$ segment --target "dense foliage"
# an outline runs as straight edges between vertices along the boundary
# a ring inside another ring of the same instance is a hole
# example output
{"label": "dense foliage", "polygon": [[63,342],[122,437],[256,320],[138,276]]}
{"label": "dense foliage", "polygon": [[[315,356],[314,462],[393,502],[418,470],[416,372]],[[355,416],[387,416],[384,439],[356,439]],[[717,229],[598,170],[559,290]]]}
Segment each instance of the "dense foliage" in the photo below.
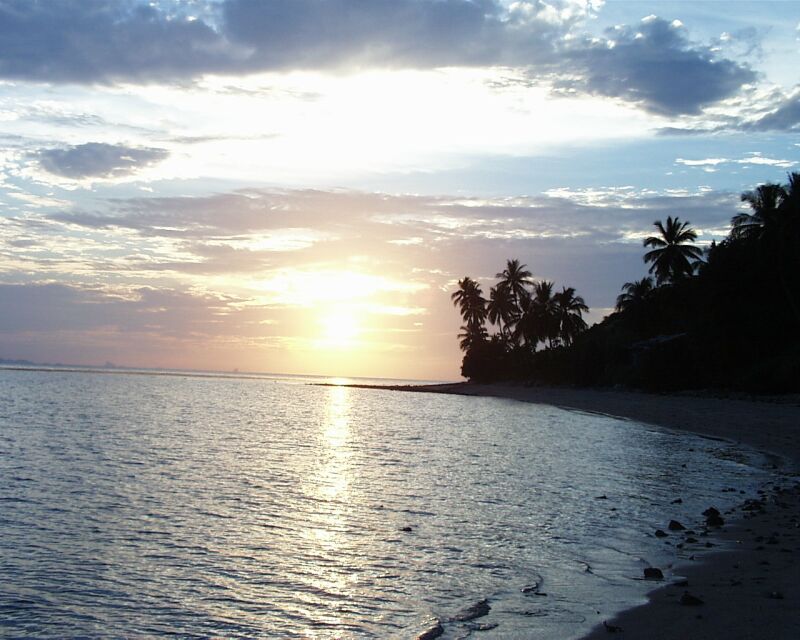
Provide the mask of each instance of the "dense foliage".
{"label": "dense foliage", "polygon": [[[648,277],[624,284],[614,313],[586,331],[581,315],[587,308],[571,288],[557,301],[550,282],[530,283],[530,273],[512,260],[497,286],[493,287],[479,324],[466,324],[462,375],[476,381],[512,379],[544,384],[621,385],[657,390],[724,388],[760,392],[800,392],[800,173],[792,173],[787,184],[764,184],[741,196],[750,211],[733,216],[729,235],[703,252],[693,244],[697,236],[688,223],[672,218],[654,224],[658,234],[645,240],[645,260],[656,279]],[[483,323],[487,318],[500,327],[500,332],[490,337]],[[477,289],[477,297],[483,300],[478,283],[470,280]]]}
{"label": "dense foliage", "polygon": [[[554,293],[554,283],[547,281],[532,282],[530,271],[517,260],[507,260],[506,269],[496,275],[498,283],[490,289],[488,301],[483,295],[480,285],[468,276],[460,280],[457,289],[450,297],[459,309],[464,323],[459,334],[460,345],[465,354],[461,374],[471,379],[484,381],[522,377],[529,370],[532,356],[540,345],[549,349],[570,345],[587,326],[581,315],[589,309],[573,287],[565,287]],[[498,328],[497,332],[490,335],[486,325],[486,321]]]}

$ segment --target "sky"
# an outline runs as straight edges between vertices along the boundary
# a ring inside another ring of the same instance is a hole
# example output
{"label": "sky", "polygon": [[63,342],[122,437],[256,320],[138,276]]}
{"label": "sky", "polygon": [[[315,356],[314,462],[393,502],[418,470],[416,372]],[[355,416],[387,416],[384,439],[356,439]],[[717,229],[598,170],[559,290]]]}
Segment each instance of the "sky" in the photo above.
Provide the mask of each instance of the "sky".
{"label": "sky", "polygon": [[449,299],[458,279],[469,274],[487,291],[509,258],[519,258],[539,278],[574,287],[591,308],[590,323],[609,315],[622,284],[645,276],[642,243],[656,220],[672,215],[691,222],[704,245],[724,237],[742,192],[800,170],[800,1],[540,0],[0,0],[0,358],[65,363],[445,380],[459,379],[458,316]]}

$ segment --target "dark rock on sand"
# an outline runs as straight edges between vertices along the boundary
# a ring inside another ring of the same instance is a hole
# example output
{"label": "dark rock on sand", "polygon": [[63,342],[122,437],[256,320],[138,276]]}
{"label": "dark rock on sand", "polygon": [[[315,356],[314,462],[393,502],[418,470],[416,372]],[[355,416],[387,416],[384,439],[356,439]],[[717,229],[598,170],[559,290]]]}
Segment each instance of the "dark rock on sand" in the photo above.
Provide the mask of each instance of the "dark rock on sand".
{"label": "dark rock on sand", "polygon": [[611,625],[609,624],[605,621],[603,621],[603,625],[607,632],[611,633],[615,633],[623,631],[622,627],[615,625]]}
{"label": "dark rock on sand", "polygon": [[724,519],[719,515],[709,515],[706,520],[706,525],[709,527],[720,527],[724,525]]}
{"label": "dark rock on sand", "polygon": [[713,507],[709,507],[709,508],[704,511],[703,511],[702,515],[708,518],[708,517],[715,516],[720,516],[720,512],[715,508]]}
{"label": "dark rock on sand", "polygon": [[410,532],[413,530],[411,526],[405,526],[400,528],[400,531],[405,532]]}
{"label": "dark rock on sand", "polygon": [[444,633],[444,629],[438,620],[430,627],[417,636],[416,640],[433,640],[439,637]]}
{"label": "dark rock on sand", "polygon": [[677,531],[684,530],[685,528],[681,523],[675,520],[670,520],[670,521],[668,525],[668,529],[672,531]]}
{"label": "dark rock on sand", "polygon": [[663,531],[664,530],[658,529],[657,528],[654,535],[659,538],[667,537],[668,534]]}
{"label": "dark rock on sand", "polygon": [[491,608],[487,600],[482,600],[461,610],[453,617],[453,620],[463,622],[472,620],[487,615]]}
{"label": "dark rock on sand", "polygon": [[654,580],[663,580],[664,576],[662,571],[658,568],[654,567],[648,567],[644,569],[644,575],[645,579]]}
{"label": "dark rock on sand", "polygon": [[677,498],[670,503],[673,504],[682,504],[682,502],[683,502],[681,498]]}
{"label": "dark rock on sand", "polygon": [[702,600],[691,594],[686,590],[681,597],[679,601],[681,605],[688,606],[697,606],[705,604]]}

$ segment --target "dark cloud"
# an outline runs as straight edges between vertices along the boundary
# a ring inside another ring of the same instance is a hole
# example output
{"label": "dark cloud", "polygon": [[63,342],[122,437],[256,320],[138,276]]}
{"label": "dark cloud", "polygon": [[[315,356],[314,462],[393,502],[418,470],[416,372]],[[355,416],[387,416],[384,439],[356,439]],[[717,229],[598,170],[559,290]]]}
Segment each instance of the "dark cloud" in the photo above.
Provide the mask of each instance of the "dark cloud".
{"label": "dark cloud", "polygon": [[166,150],[155,148],[139,148],[101,143],[87,143],[81,145],[41,150],[35,154],[41,167],[52,174],[72,179],[95,178],[110,178],[130,175],[140,169],[165,159],[169,155]]}
{"label": "dark cloud", "polygon": [[452,65],[499,64],[521,55],[528,58],[561,34],[562,26],[536,16],[553,11],[543,1],[532,1],[523,24],[494,0],[233,0],[201,3],[207,9],[200,18],[190,15],[191,4],[179,12],[172,3],[145,3],[132,0],[51,0],[42,3],[25,0],[0,0],[0,77],[62,82],[90,82],[183,80],[205,73],[245,73],[265,70],[339,68],[347,66],[434,67]]}
{"label": "dark cloud", "polygon": [[758,98],[758,107],[754,108],[752,104],[746,105],[740,114],[735,116],[715,116],[715,124],[711,126],[666,127],[657,131],[661,135],[703,135],[734,131],[747,132],[800,132],[800,88],[795,88],[794,92],[788,95],[777,89],[773,91],[767,96]]}
{"label": "dark cloud", "polygon": [[791,96],[787,97],[779,103],[775,109],[758,119],[754,122],[746,124],[742,128],[759,131],[777,131],[794,132],[800,130],[800,89]]}
{"label": "dark cloud", "polygon": [[574,63],[578,75],[556,81],[556,87],[566,92],[573,91],[618,98],[635,103],[652,112],[666,115],[697,114],[706,106],[733,95],[744,85],[756,81],[756,75],[751,69],[730,60],[715,58],[708,47],[694,45],[689,42],[683,27],[655,17],[648,17],[637,27],[618,27],[608,32],[606,40],[585,43],[566,52],[566,59]]}
{"label": "dark cloud", "polygon": [[201,20],[190,21],[180,15],[174,16],[147,3],[130,0],[49,0],[45,2],[32,2],[28,0],[0,0],[0,77],[57,82],[112,82],[116,80],[142,82],[191,77],[200,72],[225,71],[235,59],[236,49],[226,45],[222,36]]}
{"label": "dark cloud", "polygon": [[322,68],[341,65],[401,67],[430,67],[499,64],[526,57],[529,61],[547,51],[547,42],[562,35],[563,26],[539,19],[547,7],[541,1],[531,2],[525,22],[515,12],[509,16],[495,0],[275,0],[268,2],[253,0],[228,0],[223,6],[226,33],[232,40],[254,47],[253,62],[272,68]]}
{"label": "dark cloud", "polygon": [[[432,68],[452,66],[496,66],[527,67],[536,82],[559,80],[561,90],[615,97],[638,104],[651,111],[667,114],[691,114],[716,101],[730,96],[756,77],[750,69],[728,59],[714,57],[713,48],[689,43],[683,31],[658,18],[642,24],[638,29],[622,28],[601,39],[581,38],[577,32],[587,12],[568,0],[533,0],[506,5],[498,0],[227,0],[192,3],[144,3],[133,0],[52,0],[45,2],[0,0],[0,78],[83,83],[186,81],[207,73],[236,74],[295,69]],[[200,8],[199,15],[190,15],[191,10]]]}

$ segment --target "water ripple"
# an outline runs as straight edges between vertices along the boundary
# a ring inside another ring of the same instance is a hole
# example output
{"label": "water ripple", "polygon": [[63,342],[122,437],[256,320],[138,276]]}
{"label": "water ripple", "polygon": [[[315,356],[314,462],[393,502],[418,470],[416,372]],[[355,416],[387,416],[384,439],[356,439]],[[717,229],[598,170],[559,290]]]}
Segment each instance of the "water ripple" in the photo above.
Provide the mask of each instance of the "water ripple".
{"label": "water ripple", "polygon": [[[656,563],[664,547],[648,534],[669,514],[688,523],[711,501],[722,510],[737,497],[720,489],[754,483],[760,475],[747,465],[749,453],[723,443],[686,437],[601,416],[491,399],[389,393],[277,383],[273,380],[0,371],[0,635],[15,637],[175,637],[408,638],[441,619],[447,639],[477,634],[483,638],[570,638],[582,634],[597,614],[639,597],[644,586],[634,579],[644,560]],[[452,621],[459,611],[485,599],[492,607],[479,621]],[[680,507],[669,505],[675,495],[684,497]]]}

